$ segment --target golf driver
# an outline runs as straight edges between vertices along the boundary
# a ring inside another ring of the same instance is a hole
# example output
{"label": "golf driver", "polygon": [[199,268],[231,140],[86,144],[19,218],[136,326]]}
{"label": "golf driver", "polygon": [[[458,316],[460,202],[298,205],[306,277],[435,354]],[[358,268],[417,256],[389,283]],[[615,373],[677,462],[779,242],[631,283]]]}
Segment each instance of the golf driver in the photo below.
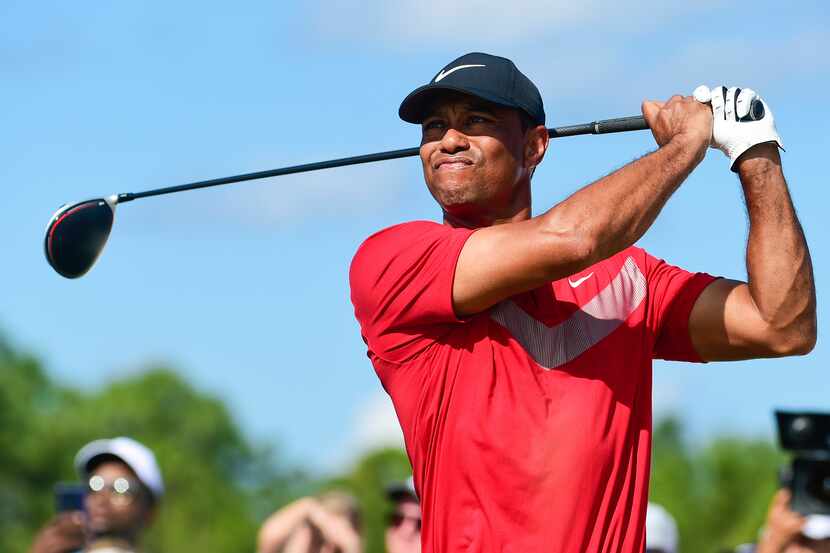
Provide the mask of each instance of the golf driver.
{"label": "golf driver", "polygon": [[[415,147],[293,166],[203,181],[134,193],[125,193],[65,205],[58,209],[48,223],[44,244],[47,261],[58,274],[69,279],[81,277],[91,269],[105,246],[113,225],[116,206],[136,199],[245,181],[318,170],[419,155],[419,148]],[[588,134],[603,134],[648,129],[643,116],[634,116],[548,129],[549,137],[554,138]]]}

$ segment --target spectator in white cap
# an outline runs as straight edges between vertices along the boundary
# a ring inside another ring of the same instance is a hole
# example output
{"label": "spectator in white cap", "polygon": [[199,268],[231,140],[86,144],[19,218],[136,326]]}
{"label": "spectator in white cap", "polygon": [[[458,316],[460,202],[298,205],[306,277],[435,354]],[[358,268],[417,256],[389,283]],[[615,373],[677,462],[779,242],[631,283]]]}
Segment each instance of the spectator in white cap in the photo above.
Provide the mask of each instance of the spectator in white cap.
{"label": "spectator in white cap", "polygon": [[678,553],[678,532],[676,522],[669,512],[663,507],[657,504],[649,502],[647,506],[646,527],[646,553]]}
{"label": "spectator in white cap", "polygon": [[154,455],[147,447],[130,438],[119,437],[94,441],[81,448],[75,459],[75,467],[87,490],[84,500],[84,512],[61,513],[54,518],[39,532],[30,553],[68,553],[77,551],[103,553],[133,553],[139,550],[142,533],[151,524],[159,501],[164,493],[163,479]]}
{"label": "spectator in white cap", "polygon": [[421,512],[419,500],[414,487],[413,479],[411,477],[405,481],[394,483],[386,488],[387,498],[391,501],[393,508],[388,517],[385,537],[386,553],[421,553]]}

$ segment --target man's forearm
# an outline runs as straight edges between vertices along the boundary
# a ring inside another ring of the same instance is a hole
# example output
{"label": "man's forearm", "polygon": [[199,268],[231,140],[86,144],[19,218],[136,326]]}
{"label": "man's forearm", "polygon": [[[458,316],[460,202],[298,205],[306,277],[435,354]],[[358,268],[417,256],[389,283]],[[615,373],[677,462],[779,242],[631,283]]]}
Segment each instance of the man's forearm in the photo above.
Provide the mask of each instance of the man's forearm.
{"label": "man's forearm", "polygon": [[578,221],[572,225],[579,227],[584,234],[589,237],[592,247],[590,263],[604,259],[635,243],[651,225],[667,201],[702,158],[699,148],[682,140],[678,139],[641,158],[636,160],[577,192],[544,214],[554,225],[564,221]]}
{"label": "man's forearm", "polygon": [[774,144],[763,144],[746,153],[739,163],[738,167],[749,216],[750,227],[746,261],[750,293],[762,318],[774,332],[780,334],[785,346],[793,348],[795,352],[808,352],[815,343],[816,327],[816,301],[812,265],[807,244],[788,191],[777,148]]}

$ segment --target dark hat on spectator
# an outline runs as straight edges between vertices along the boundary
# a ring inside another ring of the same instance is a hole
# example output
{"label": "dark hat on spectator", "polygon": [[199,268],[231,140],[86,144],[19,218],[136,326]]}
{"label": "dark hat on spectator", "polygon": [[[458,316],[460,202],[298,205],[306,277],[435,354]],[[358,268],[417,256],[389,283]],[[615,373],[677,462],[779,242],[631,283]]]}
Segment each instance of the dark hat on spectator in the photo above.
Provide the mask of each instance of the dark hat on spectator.
{"label": "dark hat on spectator", "polygon": [[395,482],[386,487],[386,492],[387,498],[392,501],[395,502],[407,499],[419,501],[414,485],[414,481],[412,476],[404,481]]}

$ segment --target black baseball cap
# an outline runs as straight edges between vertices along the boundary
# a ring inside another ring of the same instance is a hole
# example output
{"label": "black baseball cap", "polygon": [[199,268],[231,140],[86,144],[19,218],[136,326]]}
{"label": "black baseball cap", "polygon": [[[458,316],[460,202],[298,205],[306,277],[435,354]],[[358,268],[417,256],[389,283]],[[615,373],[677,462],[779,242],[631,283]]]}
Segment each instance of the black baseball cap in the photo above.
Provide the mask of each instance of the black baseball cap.
{"label": "black baseball cap", "polygon": [[395,502],[401,501],[407,499],[418,501],[418,497],[414,485],[414,481],[412,477],[410,477],[404,481],[390,483],[386,488],[386,495],[389,500]]}
{"label": "black baseball cap", "polygon": [[404,121],[417,124],[422,122],[427,108],[434,97],[444,91],[454,91],[469,94],[493,103],[522,110],[538,125],[545,125],[545,114],[542,99],[538,89],[509,59],[484,53],[468,53],[454,60],[445,66],[433,77],[429,83],[414,90],[403,101],[399,109],[399,116]]}

